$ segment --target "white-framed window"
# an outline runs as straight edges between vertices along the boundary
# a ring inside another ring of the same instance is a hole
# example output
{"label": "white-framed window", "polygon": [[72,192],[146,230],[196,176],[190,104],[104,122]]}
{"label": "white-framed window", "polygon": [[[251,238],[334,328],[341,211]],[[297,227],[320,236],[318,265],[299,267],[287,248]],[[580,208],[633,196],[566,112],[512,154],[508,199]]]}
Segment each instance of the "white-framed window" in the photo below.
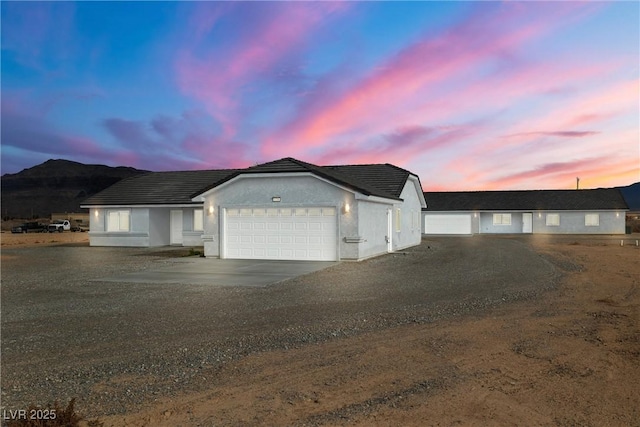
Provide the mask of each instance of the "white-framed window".
{"label": "white-framed window", "polygon": [[399,232],[401,231],[401,210],[402,209],[398,208],[396,210],[396,231]]}
{"label": "white-framed window", "polygon": [[559,226],[560,224],[560,218],[558,213],[550,213],[546,214],[546,225],[549,226]]}
{"label": "white-framed window", "polygon": [[509,213],[494,213],[493,216],[493,225],[511,225],[511,214]]}
{"label": "white-framed window", "polygon": [[595,213],[591,213],[593,214],[585,214],[585,226],[599,226],[599,214]]}
{"label": "white-framed window", "polygon": [[107,214],[107,232],[126,232],[130,231],[130,210],[109,210]]}
{"label": "white-framed window", "polygon": [[204,213],[203,209],[195,209],[193,213],[193,230],[196,231],[203,231],[204,229]]}

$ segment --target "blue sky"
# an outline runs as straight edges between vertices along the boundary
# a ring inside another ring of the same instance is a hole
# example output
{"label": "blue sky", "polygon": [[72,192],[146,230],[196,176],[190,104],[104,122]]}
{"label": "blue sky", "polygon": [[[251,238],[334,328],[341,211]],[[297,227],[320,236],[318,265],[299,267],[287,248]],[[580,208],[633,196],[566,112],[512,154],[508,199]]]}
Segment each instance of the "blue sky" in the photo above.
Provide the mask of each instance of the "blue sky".
{"label": "blue sky", "polygon": [[392,163],[418,173],[426,190],[573,188],[578,175],[584,188],[620,185],[640,181],[640,23],[640,4],[634,2],[41,2],[2,2],[2,173],[14,173],[52,158],[153,170],[179,170],[241,167],[289,156],[317,164]]}

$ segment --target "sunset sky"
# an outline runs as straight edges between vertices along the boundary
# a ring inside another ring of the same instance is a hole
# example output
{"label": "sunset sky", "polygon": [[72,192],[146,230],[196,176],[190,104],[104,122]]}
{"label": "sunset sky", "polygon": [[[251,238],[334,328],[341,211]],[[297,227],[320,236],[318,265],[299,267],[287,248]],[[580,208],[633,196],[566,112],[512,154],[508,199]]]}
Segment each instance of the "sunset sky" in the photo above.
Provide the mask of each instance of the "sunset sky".
{"label": "sunset sky", "polygon": [[640,181],[640,2],[165,2],[1,2],[2,90],[1,131],[2,173],[14,173],[52,158],[160,171],[244,167],[289,156],[317,164],[392,163],[418,174],[425,190],[489,190],[574,188],[578,176],[582,188],[618,186]]}

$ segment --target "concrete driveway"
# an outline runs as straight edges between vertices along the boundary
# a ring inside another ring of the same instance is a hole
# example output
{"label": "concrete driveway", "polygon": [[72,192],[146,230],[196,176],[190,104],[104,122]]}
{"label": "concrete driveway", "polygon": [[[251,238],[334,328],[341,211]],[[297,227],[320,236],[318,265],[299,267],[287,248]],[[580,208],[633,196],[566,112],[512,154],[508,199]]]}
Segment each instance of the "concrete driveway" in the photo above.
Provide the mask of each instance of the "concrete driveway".
{"label": "concrete driveway", "polygon": [[252,260],[217,259],[193,258],[176,258],[170,259],[157,268],[104,278],[94,279],[94,281],[111,282],[146,283],[165,283],[206,284],[224,286],[239,286],[262,287],[316,271],[338,264],[337,262]]}

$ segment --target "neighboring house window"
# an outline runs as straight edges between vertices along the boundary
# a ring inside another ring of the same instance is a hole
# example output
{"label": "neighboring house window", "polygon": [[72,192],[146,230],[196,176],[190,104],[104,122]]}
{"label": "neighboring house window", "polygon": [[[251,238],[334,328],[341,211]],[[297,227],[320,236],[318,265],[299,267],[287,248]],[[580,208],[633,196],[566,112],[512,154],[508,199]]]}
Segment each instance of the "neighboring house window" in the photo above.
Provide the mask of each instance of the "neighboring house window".
{"label": "neighboring house window", "polygon": [[193,230],[196,231],[203,231],[204,227],[204,217],[203,210],[201,209],[198,209],[194,210],[194,215]]}
{"label": "neighboring house window", "polygon": [[399,232],[401,231],[401,209],[398,208],[396,211],[396,231]]}
{"label": "neighboring house window", "polygon": [[130,231],[130,210],[113,210],[108,212],[107,219],[107,232],[123,232]]}
{"label": "neighboring house window", "polygon": [[511,225],[511,214],[509,213],[505,213],[501,214],[493,214],[493,225]]}
{"label": "neighboring house window", "polygon": [[555,213],[553,214],[547,214],[546,217],[546,225],[549,226],[559,226],[560,220],[559,214]]}
{"label": "neighboring house window", "polygon": [[599,226],[599,214],[586,214],[585,217],[585,226]]}

